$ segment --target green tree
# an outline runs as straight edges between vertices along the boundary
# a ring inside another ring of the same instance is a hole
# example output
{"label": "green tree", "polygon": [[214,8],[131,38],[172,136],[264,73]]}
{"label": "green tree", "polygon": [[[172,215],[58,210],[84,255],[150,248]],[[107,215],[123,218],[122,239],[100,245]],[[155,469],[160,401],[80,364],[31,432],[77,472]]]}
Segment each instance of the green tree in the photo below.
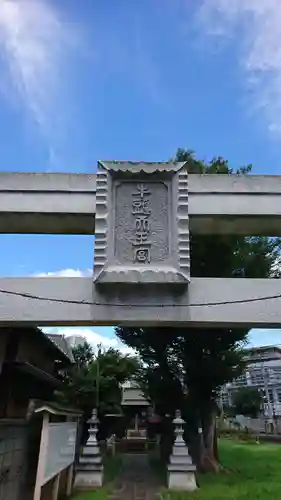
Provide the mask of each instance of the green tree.
{"label": "green tree", "polygon": [[[217,457],[215,423],[217,411],[217,396],[222,385],[241,374],[244,368],[241,350],[247,339],[248,329],[212,328],[197,329],[192,327],[180,328],[127,328],[119,327],[115,330],[119,338],[137,351],[147,367],[141,375],[141,384],[161,413],[174,413],[176,408],[180,408],[188,422],[189,443],[198,467],[202,470],[218,471],[220,467]],[[262,278],[277,275],[275,264],[280,252],[280,240],[276,238],[254,237],[246,237],[234,235],[206,235],[190,234],[191,256],[191,277],[225,277],[242,276],[254,278]],[[176,161],[187,161],[188,173],[246,175],[252,170],[250,165],[242,168],[234,172],[229,166],[228,162],[221,157],[213,159],[208,163],[196,159],[192,152],[180,149],[176,156]],[[197,432],[201,427],[203,432]]]}
{"label": "green tree", "polygon": [[254,387],[242,387],[236,391],[233,396],[233,408],[236,415],[242,414],[240,415],[248,416],[253,418],[257,417],[261,409],[263,401],[262,395],[258,389]]}
{"label": "green tree", "polygon": [[92,346],[86,342],[85,343],[77,346],[73,348],[73,355],[77,366],[81,367],[86,366],[91,362],[93,361],[94,357],[94,352]]}
{"label": "green tree", "polygon": [[107,349],[103,349],[99,346],[96,354],[88,343],[86,343],[73,349],[74,358],[76,362],[68,372],[63,376],[62,387],[58,396],[61,402],[73,406],[82,410],[87,419],[90,415],[93,407],[97,407],[101,416],[108,412],[120,412],[121,396],[121,386],[126,380],[131,379],[139,368],[139,362],[137,358],[129,355],[124,355],[119,351],[111,348]]}

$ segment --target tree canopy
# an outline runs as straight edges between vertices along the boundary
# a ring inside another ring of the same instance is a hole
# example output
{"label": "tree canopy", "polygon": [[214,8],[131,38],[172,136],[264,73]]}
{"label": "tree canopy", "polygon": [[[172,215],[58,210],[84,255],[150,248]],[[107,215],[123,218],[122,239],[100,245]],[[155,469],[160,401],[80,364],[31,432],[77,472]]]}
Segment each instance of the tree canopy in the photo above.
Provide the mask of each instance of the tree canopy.
{"label": "tree canopy", "polygon": [[253,418],[257,417],[262,408],[263,400],[263,396],[259,390],[255,387],[241,387],[234,393],[233,398],[233,409],[236,415],[241,415],[248,416]]}
{"label": "tree canopy", "polygon": [[83,410],[86,417],[90,415],[93,408],[97,406],[100,414],[120,412],[121,396],[121,386],[126,380],[131,379],[139,368],[139,362],[137,358],[129,355],[125,355],[116,349],[110,348],[105,350],[99,347],[96,353],[88,343],[73,348],[74,359],[76,363],[63,378],[63,385],[59,395],[60,401]]}
{"label": "tree canopy", "polygon": [[[241,374],[244,369],[244,362],[240,351],[247,339],[248,329],[212,328],[197,329],[192,327],[180,328],[130,328],[116,327],[116,334],[125,343],[136,350],[147,366],[140,378],[140,383],[160,413],[173,413],[177,408],[181,409],[188,421],[188,429],[194,442],[194,453],[198,466],[204,469],[217,470],[218,466],[214,456],[216,399],[221,386]],[[248,237],[233,235],[206,235],[190,234],[191,262],[191,277],[231,277],[235,276],[259,278],[279,276],[275,264],[280,254],[280,238]],[[252,170],[250,165],[234,171],[224,159],[219,157],[207,162],[196,159],[194,154],[187,150],[179,149],[176,155],[176,161],[187,161],[188,173],[213,174],[246,175]],[[203,428],[203,441],[198,433],[198,428]]]}

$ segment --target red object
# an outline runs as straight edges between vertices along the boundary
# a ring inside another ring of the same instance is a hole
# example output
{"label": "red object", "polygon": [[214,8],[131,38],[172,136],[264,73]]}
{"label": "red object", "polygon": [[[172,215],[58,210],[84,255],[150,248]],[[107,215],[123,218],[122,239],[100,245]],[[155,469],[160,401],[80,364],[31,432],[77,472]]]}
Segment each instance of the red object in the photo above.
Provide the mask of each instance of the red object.
{"label": "red object", "polygon": [[162,419],[162,418],[156,415],[151,417],[147,420],[151,423],[161,423]]}

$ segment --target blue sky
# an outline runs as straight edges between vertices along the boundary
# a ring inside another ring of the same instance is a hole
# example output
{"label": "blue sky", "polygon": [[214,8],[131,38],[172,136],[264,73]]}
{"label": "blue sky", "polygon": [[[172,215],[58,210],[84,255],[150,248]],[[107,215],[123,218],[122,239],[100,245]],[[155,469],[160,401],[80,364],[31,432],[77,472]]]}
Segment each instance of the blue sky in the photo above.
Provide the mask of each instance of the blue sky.
{"label": "blue sky", "polygon": [[[226,157],[234,168],[251,162],[255,173],[280,174],[281,132],[281,3],[277,0],[195,0],[144,0],[140,2],[129,0],[59,0],[2,0],[0,7],[0,92],[1,171],[35,171],[94,172],[98,159],[168,160],[180,146],[193,149],[201,159],[209,159],[217,154]],[[93,237],[80,237],[0,235],[0,275],[13,276],[45,273],[82,274],[93,267]],[[82,330],[91,341],[117,344],[109,327]],[[254,344],[281,343],[281,331],[252,331],[251,340]],[[68,329],[63,329],[66,334],[74,333]]]}

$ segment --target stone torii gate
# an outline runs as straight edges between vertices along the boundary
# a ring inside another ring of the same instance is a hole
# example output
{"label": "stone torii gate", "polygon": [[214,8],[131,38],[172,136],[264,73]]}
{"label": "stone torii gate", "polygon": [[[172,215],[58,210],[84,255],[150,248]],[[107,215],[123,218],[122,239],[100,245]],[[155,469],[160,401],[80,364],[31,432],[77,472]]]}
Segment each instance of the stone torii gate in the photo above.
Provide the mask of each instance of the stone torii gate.
{"label": "stone torii gate", "polygon": [[62,234],[95,234],[95,261],[93,277],[76,278],[38,277],[0,279],[0,326],[11,325],[146,325],[165,326],[174,325],[252,327],[275,327],[281,324],[281,279],[208,278],[190,278],[189,232],[207,234],[281,235],[281,176],[211,175],[187,174],[185,163],[99,162],[97,175],[76,174],[0,173],[0,233]]}

